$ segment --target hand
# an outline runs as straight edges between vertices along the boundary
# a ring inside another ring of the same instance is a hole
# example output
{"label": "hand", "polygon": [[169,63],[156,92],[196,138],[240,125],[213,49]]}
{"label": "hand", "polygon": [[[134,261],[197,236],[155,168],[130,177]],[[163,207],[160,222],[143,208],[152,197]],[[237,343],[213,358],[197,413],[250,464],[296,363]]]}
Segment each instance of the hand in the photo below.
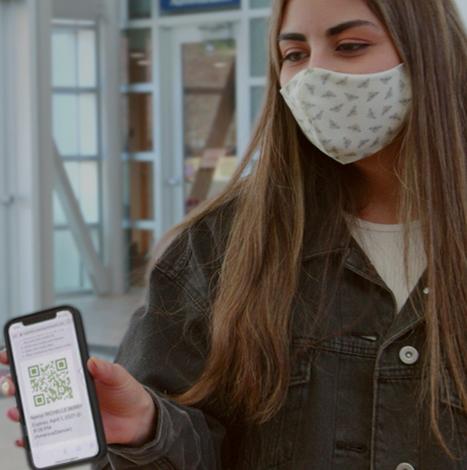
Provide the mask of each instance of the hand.
{"label": "hand", "polygon": [[[155,431],[157,424],[157,410],[151,397],[140,383],[120,365],[92,357],[87,361],[87,367],[94,379],[106,440],[108,444],[116,443],[125,445],[140,446],[149,440]],[[7,415],[12,421],[19,421],[19,410],[14,406],[8,410]],[[14,395],[14,386],[9,376],[7,379],[8,387],[7,395]],[[6,353],[3,350],[0,354],[0,363],[8,364]],[[24,446],[22,439],[16,441],[17,445]]]}
{"label": "hand", "polygon": [[157,425],[157,411],[152,398],[140,383],[122,366],[118,364],[91,357],[86,365],[94,378],[107,444],[115,443],[136,446],[140,446],[147,442],[154,433]]}
{"label": "hand", "polygon": [[[0,388],[2,393],[6,396],[13,396],[15,393],[15,387],[13,383],[10,374],[4,377],[0,384]],[[19,411],[16,407],[12,407],[7,410],[7,414],[8,418],[15,422],[20,422],[20,416]],[[0,363],[8,366],[8,360],[7,355],[5,350],[0,351]],[[15,440],[15,444],[19,447],[24,447],[24,441],[21,437]]]}

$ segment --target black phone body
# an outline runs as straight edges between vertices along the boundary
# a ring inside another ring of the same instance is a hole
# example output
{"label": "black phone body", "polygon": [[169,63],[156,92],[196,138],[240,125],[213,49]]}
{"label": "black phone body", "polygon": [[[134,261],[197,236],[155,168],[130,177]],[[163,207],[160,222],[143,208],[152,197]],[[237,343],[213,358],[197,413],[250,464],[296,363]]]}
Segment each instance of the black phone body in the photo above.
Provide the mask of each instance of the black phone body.
{"label": "black phone body", "polygon": [[83,325],[79,311],[72,306],[60,306],[11,319],[4,326],[5,342],[10,363],[11,375],[16,387],[16,401],[21,417],[20,422],[29,464],[33,469],[44,469],[61,468],[98,460],[106,454],[106,443],[93,379],[87,370],[86,363],[89,356]]}

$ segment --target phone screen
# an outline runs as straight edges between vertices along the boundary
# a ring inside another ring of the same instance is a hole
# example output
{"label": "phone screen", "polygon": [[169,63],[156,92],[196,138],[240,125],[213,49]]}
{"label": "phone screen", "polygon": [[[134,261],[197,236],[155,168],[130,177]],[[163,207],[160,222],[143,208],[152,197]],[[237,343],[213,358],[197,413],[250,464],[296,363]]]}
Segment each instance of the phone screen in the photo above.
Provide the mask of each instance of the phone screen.
{"label": "phone screen", "polygon": [[11,324],[8,332],[15,364],[18,386],[23,408],[25,425],[27,430],[32,460],[35,466],[41,468],[93,457],[98,454],[99,448],[90,401],[88,395],[73,314],[69,311],[61,310],[53,318],[25,325],[22,321]]}

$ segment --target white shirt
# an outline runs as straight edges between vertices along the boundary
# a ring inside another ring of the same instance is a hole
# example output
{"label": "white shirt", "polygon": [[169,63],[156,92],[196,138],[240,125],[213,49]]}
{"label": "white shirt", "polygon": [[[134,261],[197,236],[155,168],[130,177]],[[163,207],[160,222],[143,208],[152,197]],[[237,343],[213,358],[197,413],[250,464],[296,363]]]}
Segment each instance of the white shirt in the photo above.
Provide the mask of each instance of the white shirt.
{"label": "white shirt", "polygon": [[357,218],[353,218],[356,223],[354,228],[351,228],[351,233],[368,257],[379,275],[394,294],[397,304],[397,311],[399,312],[426,268],[426,256],[423,246],[420,221],[414,221],[410,223],[410,229],[408,260],[409,278],[406,279],[404,268],[404,253],[403,224],[384,224],[376,223]]}

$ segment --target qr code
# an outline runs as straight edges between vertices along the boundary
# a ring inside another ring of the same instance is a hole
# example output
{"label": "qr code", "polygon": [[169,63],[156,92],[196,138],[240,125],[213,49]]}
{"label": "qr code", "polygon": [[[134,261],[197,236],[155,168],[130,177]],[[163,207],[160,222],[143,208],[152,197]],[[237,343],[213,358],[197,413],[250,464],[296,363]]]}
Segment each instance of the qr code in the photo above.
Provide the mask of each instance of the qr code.
{"label": "qr code", "polygon": [[44,363],[35,364],[28,367],[28,375],[33,395],[34,406],[38,407],[56,402],[62,400],[73,398],[73,392],[70,379],[68,366],[66,358],[62,358]]}

